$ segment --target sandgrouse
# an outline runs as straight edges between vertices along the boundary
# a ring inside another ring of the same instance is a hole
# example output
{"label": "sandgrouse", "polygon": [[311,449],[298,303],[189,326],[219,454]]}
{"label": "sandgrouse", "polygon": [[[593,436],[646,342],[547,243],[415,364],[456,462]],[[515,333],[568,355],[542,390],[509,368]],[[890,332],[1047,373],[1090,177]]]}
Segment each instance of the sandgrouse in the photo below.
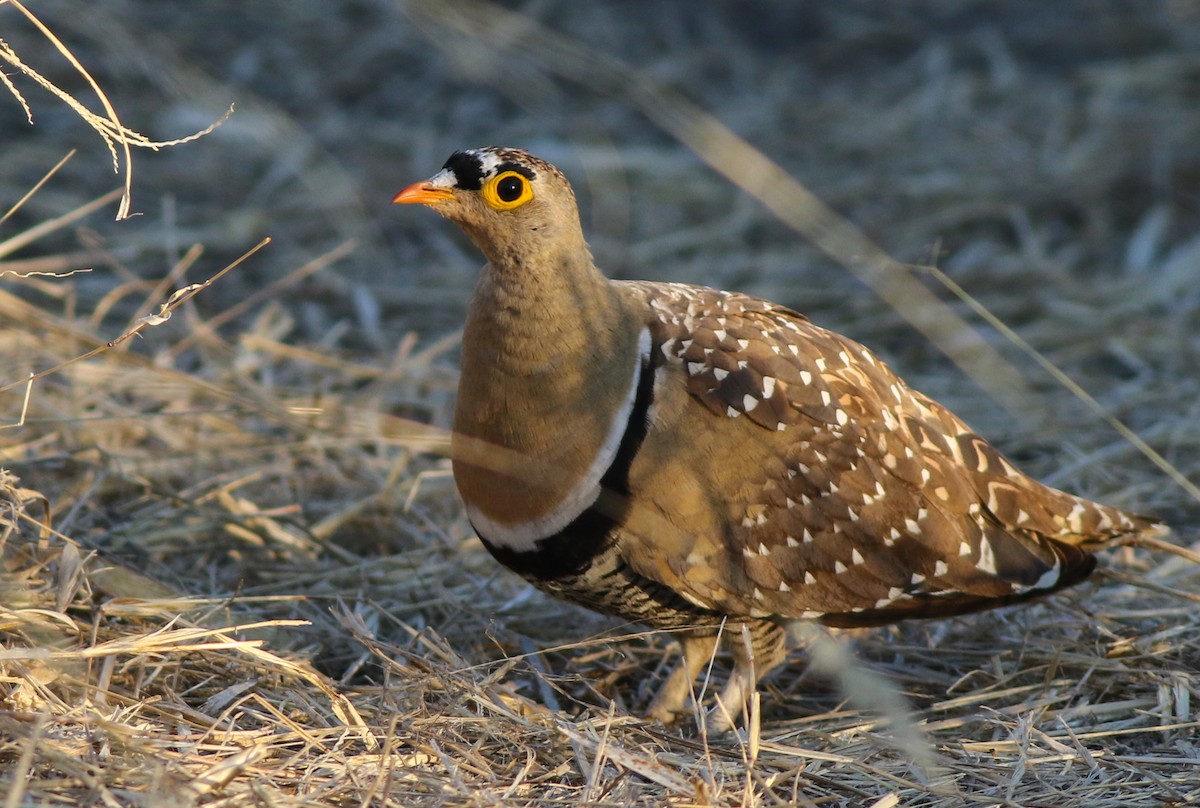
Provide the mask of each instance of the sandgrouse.
{"label": "sandgrouse", "polygon": [[1084,580],[1096,565],[1092,553],[1112,541],[1163,531],[1156,521],[1076,497],[1031,480],[946,408],[909,387],[869,350],[785,307],[742,294],[683,284],[609,281],[597,268],[584,238],[572,188],[560,170],[523,150],[491,147],[454,153],[435,176],[402,189],[393,202],[426,204],[461,227],[487,258],[465,322],[452,451],[454,476],[471,523],[493,557],[548,593],[611,615],[677,633],[684,656],[651,703],[650,715],[668,722],[680,710],[721,636],[728,638],[735,665],[712,723],[725,729],[759,679],[784,659],[788,623],[809,619],[837,627],[880,625],[906,618],[956,615],[1042,595]]}

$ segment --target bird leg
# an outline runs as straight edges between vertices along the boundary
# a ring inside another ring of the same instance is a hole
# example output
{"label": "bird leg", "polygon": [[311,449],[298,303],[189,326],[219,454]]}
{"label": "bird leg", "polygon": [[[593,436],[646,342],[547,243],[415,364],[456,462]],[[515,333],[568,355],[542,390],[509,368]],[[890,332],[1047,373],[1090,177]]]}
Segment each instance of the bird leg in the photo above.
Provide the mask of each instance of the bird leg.
{"label": "bird leg", "polygon": [[710,732],[723,733],[732,729],[737,717],[745,713],[748,696],[753,693],[760,679],[784,661],[787,655],[786,634],[777,624],[765,621],[741,624],[740,631],[731,633],[730,643],[734,664],[729,680],[707,716],[707,727]]}
{"label": "bird leg", "polygon": [[[786,633],[777,625],[766,620],[728,626],[725,631],[734,659],[734,668],[727,683],[707,716],[707,728],[713,733],[722,733],[731,729],[736,720],[745,710],[747,697],[756,687],[758,680],[775,668],[787,657]],[[676,720],[680,714],[698,676],[711,659],[721,638],[721,632],[687,632],[678,637],[683,657],[656,694],[647,711],[647,717],[669,724]]]}
{"label": "bird leg", "polygon": [[711,659],[715,651],[720,635],[715,631],[710,633],[688,632],[681,634],[677,638],[682,650],[682,658],[657,692],[647,711],[647,717],[668,724],[672,723],[683,710],[684,703],[692,691],[692,685],[702,669]]}

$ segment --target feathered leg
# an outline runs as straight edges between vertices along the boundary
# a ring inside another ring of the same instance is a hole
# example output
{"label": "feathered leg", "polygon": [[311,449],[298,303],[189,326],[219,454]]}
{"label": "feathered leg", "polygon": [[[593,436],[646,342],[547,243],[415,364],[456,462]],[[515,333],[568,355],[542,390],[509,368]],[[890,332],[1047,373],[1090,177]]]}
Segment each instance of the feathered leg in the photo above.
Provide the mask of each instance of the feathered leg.
{"label": "feathered leg", "polygon": [[656,694],[647,711],[647,717],[669,724],[676,720],[691,692],[692,686],[699,673],[708,663],[715,651],[719,637],[719,632],[708,633],[690,632],[678,636],[678,641],[682,649],[682,658]]}

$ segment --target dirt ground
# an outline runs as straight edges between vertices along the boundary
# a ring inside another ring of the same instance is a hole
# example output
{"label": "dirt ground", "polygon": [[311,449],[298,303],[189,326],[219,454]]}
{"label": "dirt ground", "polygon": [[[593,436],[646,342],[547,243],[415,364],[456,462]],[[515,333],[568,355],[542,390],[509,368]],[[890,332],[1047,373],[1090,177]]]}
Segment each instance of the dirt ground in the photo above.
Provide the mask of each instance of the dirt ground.
{"label": "dirt ground", "polygon": [[[1197,547],[1200,444],[1200,5],[1194,0],[954,0],[726,3],[397,1],[24,2],[94,78],[124,125],[154,142],[185,138],[232,114],[212,132],[187,143],[132,151],[132,217],[119,221],[113,153],[73,107],[21,72],[15,57],[99,115],[105,108],[77,71],[14,4],[0,2],[0,66],[24,101],[0,91],[0,217],[74,149],[73,156],[0,224],[0,775],[5,805],[549,805],[1158,806],[1200,803],[1200,572],[1165,551],[1114,550],[1091,582],[1037,604],[969,617],[839,635],[825,669],[800,655],[762,687],[761,724],[739,737],[707,737],[690,724],[666,729],[636,717],[672,661],[669,640],[546,599],[491,562],[462,515],[444,455],[455,384],[458,330],[481,258],[457,230],[428,212],[388,204],[400,187],[433,174],[456,148],[521,145],[559,165],[575,183],[593,252],[611,276],[706,283],[770,297],[876,349],[915,387],[948,405],[1027,471],[1056,486],[1170,521],[1177,545]],[[178,308],[171,318],[109,348],[178,289],[211,278],[267,237],[271,242]],[[913,710],[911,718],[863,695],[861,676],[891,682]]]}

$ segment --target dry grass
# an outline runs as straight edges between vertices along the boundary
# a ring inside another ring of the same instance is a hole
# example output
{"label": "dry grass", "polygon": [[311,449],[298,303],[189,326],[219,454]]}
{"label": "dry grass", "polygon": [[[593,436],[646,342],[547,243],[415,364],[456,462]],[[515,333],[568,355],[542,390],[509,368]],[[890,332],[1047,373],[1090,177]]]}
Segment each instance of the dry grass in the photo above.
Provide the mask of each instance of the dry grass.
{"label": "dry grass", "polygon": [[[739,740],[659,727],[632,717],[664,674],[666,641],[545,599],[496,567],[469,532],[441,458],[455,381],[455,330],[478,259],[444,224],[384,204],[399,186],[431,173],[453,148],[493,142],[528,146],[561,164],[577,181],[597,256],[616,274],[707,282],[772,296],[881,350],[918,387],[946,402],[1043,480],[1171,519],[1182,544],[1194,543],[1197,503],[1157,465],[930,275],[894,262],[939,263],[942,270],[1144,439],[1185,480],[1200,480],[1200,58],[1200,11],[1191,3],[925,1],[892,11],[875,3],[760,3],[776,25],[688,3],[533,5],[516,18],[480,3],[315,3],[102,4],[50,0],[28,5],[78,58],[128,125],[164,141],[205,128],[233,102],[238,113],[202,140],[140,157],[131,220],[111,223],[119,195],[107,149],[60,99],[13,75],[35,119],[4,118],[0,209],[19,201],[72,147],[80,150],[0,225],[0,710],[3,805],[886,805],[1159,806],[1200,802],[1200,573],[1187,561],[1138,549],[1110,553],[1096,582],[1030,607],[824,639],[765,685],[754,730]],[[90,86],[10,7],[0,4],[2,39],[46,79],[87,102]],[[906,696],[924,741],[879,691],[881,677]],[[161,320],[172,291],[216,278],[208,285]],[[273,243],[224,275],[222,269],[267,236]]]}

